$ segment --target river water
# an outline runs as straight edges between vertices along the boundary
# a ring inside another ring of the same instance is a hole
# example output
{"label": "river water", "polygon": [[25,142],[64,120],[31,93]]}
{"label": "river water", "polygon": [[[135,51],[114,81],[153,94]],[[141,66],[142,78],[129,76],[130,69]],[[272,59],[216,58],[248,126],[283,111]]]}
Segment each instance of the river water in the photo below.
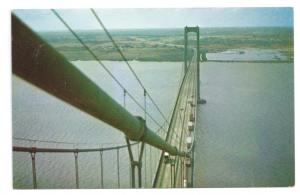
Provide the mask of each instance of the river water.
{"label": "river water", "polygon": [[291,186],[294,182],[294,104],[293,63],[221,63],[207,62],[201,64],[201,97],[207,100],[207,104],[199,106],[198,114],[198,128],[196,133],[196,137],[194,187],[234,187],[257,186]]}
{"label": "river water", "polygon": [[[17,146],[29,146],[57,148],[92,148],[107,147],[115,145],[125,145],[124,135],[119,131],[65,103],[24,81],[17,77],[13,76],[12,84],[13,88],[13,136],[19,138],[26,138],[42,140],[51,140],[63,142],[73,142],[78,144],[47,143],[36,141],[31,141],[13,140],[13,144]],[[150,94],[159,106],[164,114],[169,115],[174,105],[178,91],[180,80],[182,67],[182,63],[166,62],[138,62],[134,61],[130,63]],[[38,188],[75,188],[75,179],[74,154],[47,154],[37,153],[37,172]],[[91,61],[75,61],[74,65],[96,83],[118,102],[123,106],[123,91],[110,77],[97,62]],[[80,188],[100,188],[100,153],[79,153],[79,166]],[[31,161],[29,153],[20,153],[14,152],[13,159],[13,179],[15,188],[32,188],[32,182]],[[107,67],[139,102],[142,106],[144,104],[143,91],[125,64],[120,62],[103,61]],[[116,150],[103,153],[104,175],[104,188],[117,188],[117,175]],[[129,187],[129,161],[127,147],[120,150],[120,180],[121,187]],[[137,115],[144,116],[144,112],[136,106],[130,98],[126,95],[126,107],[132,114]],[[153,104],[147,98],[147,110],[159,123],[163,123],[163,119],[158,113]],[[151,187],[150,173],[152,177],[156,167],[156,163],[148,163],[147,168],[147,172],[146,183],[144,178],[143,186]],[[158,162],[159,150],[152,149],[152,157],[151,161]],[[153,123],[148,117],[147,124],[154,132],[159,127]],[[146,147],[149,156],[150,149]],[[149,168],[150,164],[152,169]]]}
{"label": "river water", "polygon": [[[206,62],[201,64],[201,97],[207,100],[207,104],[200,106],[197,119],[198,125],[195,137],[196,144],[195,157],[194,187],[223,187],[246,186],[283,186],[292,185],[294,181],[294,119],[293,86],[293,63],[226,63]],[[13,140],[14,145],[45,147],[70,148],[96,147],[103,146],[120,145],[124,144],[124,136],[120,132],[55,98],[14,76],[13,81],[13,133],[15,137],[73,142],[82,144],[59,144]],[[174,105],[180,79],[182,63],[166,62],[130,62],[150,93],[160,106],[164,113],[169,113]],[[37,176],[39,188],[75,188],[74,154],[37,154]],[[75,65],[122,105],[123,99],[123,92],[99,66],[96,62],[90,62],[76,61]],[[99,154],[79,154],[80,188],[99,188],[100,182]],[[13,156],[13,182],[15,188],[32,188],[31,162],[29,154],[15,152]],[[143,93],[125,65],[120,62],[104,62],[108,67],[125,85],[137,97],[139,102],[143,105]],[[106,152],[104,156],[104,188],[116,188],[116,157],[114,152]],[[129,187],[128,153],[126,149],[121,152],[121,187]],[[128,109],[134,114],[143,116],[143,112],[138,109],[127,97],[126,104]],[[162,122],[162,119],[148,100],[148,111],[152,113],[158,121]],[[153,129],[158,128],[149,121],[149,125]],[[146,187],[152,186],[149,178]]]}

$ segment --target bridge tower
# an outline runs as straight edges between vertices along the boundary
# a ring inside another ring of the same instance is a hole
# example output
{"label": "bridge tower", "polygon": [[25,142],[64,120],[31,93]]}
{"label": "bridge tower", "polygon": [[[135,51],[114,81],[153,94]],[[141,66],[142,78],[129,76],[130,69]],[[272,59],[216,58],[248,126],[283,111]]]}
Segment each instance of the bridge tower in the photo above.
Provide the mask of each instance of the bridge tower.
{"label": "bridge tower", "polygon": [[199,28],[198,26],[194,27],[190,27],[186,26],[184,30],[184,41],[185,39],[184,45],[185,49],[184,54],[184,67],[185,73],[187,73],[188,63],[188,34],[189,32],[193,32],[196,33],[197,39],[197,44],[196,48],[197,52],[196,56],[197,70],[197,88],[198,94],[197,101],[199,104],[203,104],[207,102],[206,101],[200,99],[200,63],[200,53],[199,36],[200,38],[199,32]]}

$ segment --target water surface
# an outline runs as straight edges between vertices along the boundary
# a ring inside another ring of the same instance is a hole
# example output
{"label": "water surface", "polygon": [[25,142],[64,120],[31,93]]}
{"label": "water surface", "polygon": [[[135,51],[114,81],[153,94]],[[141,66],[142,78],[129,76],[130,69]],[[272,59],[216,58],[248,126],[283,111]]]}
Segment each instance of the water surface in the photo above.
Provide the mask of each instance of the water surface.
{"label": "water surface", "polygon": [[[80,144],[58,144],[39,142],[33,142],[14,140],[12,144],[19,146],[61,148],[91,148],[108,147],[114,145],[124,145],[125,142],[123,133],[88,115],[13,75],[13,136],[17,137],[44,140],[49,140],[78,143]],[[179,85],[180,74],[182,67],[182,63],[159,62],[141,62],[134,61],[130,63],[148,91],[164,113],[169,115],[174,105]],[[37,179],[39,188],[75,188],[75,179],[74,154],[47,154],[37,153]],[[119,103],[123,106],[123,91],[98,63],[93,61],[77,61],[73,64],[104,90]],[[79,153],[79,166],[80,188],[100,188],[100,153]],[[107,67],[138,101],[142,105],[144,104],[143,91],[129,70],[125,63],[119,62],[103,61]],[[31,160],[29,153],[18,153],[14,152],[13,159],[13,180],[15,188],[32,188]],[[104,161],[104,188],[113,188],[117,187],[117,174],[116,151],[112,151],[103,153]],[[127,147],[120,151],[120,165],[121,187],[129,187],[129,161]],[[134,115],[144,116],[144,112],[127,96],[126,101],[126,108]],[[147,174],[142,175],[147,179],[143,185],[149,187],[151,186],[151,179],[156,167],[156,163],[148,163]],[[163,119],[159,114],[151,102],[147,98],[147,110],[159,123],[163,123]],[[149,157],[150,148],[145,148],[148,153],[148,161],[158,162],[159,150],[152,148],[153,157]],[[148,117],[147,124],[154,132],[159,128]]]}
{"label": "water surface", "polygon": [[201,64],[201,97],[207,100],[207,104],[200,106],[198,117],[198,128],[196,134],[195,167],[195,187],[221,187],[264,186],[290,186],[294,184],[294,120],[293,77],[293,64],[289,63],[221,63],[207,62]]}

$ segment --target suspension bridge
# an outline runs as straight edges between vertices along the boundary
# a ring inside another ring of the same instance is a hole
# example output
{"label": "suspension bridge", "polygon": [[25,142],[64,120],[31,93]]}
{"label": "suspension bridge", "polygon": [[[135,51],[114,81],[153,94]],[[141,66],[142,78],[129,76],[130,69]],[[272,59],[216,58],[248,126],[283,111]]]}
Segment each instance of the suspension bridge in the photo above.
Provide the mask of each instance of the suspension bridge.
{"label": "suspension bridge", "polygon": [[[181,80],[175,104],[170,117],[165,115],[134,70],[119,46],[105,26],[96,11],[91,9],[92,14],[118,52],[143,91],[143,103],[141,103],[105,65],[97,55],[69,25],[56,9],[51,11],[57,18],[74,36],[83,47],[118,85],[123,94],[123,102],[118,102],[79,70],[70,62],[16,16],[12,13],[12,71],[14,75],[36,86],[47,93],[60,99],[97,119],[102,121],[118,130],[125,135],[125,144],[113,144],[108,147],[102,147],[88,148],[84,147],[64,148],[58,148],[14,145],[12,149],[16,153],[28,153],[31,161],[32,188],[39,188],[37,165],[39,161],[39,155],[51,153],[73,154],[74,162],[74,187],[80,188],[81,176],[79,171],[80,157],[83,153],[90,153],[99,156],[100,175],[99,188],[107,188],[106,184],[113,180],[116,185],[115,188],[126,187],[137,188],[166,188],[193,187],[193,165],[194,143],[194,133],[197,129],[196,121],[198,105],[206,102],[200,99],[199,69],[201,56],[199,48],[199,27],[185,27],[184,32],[185,43],[184,48],[184,73]],[[104,167],[105,153],[116,156],[114,161],[109,163],[117,170],[114,178],[103,173],[112,167]],[[193,49],[193,57],[188,59],[188,33],[196,33],[197,41],[196,48]],[[126,101],[129,97],[145,114],[135,117],[126,106]],[[39,140],[14,137],[15,140],[31,142],[38,142],[72,144],[72,142],[61,142],[53,140]],[[151,102],[162,120],[157,120],[148,110],[147,102]],[[126,153],[128,157],[128,162],[121,161],[121,154]],[[128,166],[128,174],[121,174],[123,166]],[[158,128],[150,129],[149,123],[155,124]]]}

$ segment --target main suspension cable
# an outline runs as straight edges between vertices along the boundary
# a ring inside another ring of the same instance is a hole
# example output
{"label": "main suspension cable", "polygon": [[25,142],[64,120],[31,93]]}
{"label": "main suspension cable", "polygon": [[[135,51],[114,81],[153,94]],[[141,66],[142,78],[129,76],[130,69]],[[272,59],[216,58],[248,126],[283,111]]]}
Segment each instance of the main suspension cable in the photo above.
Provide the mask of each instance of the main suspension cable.
{"label": "main suspension cable", "polygon": [[91,12],[92,12],[96,19],[103,29],[121,56],[123,60],[127,65],[134,76],[142,88],[146,93],[149,98],[154,105],[158,111],[162,116],[168,123],[169,125],[169,121],[168,120],[160,109],[159,107],[150,94],[146,90],[146,89],[141,81],[129,63],[127,59],[111,35],[108,31],[103,23],[94,9],[91,8]]}
{"label": "main suspension cable", "polygon": [[[138,106],[138,107],[144,111],[146,111],[145,110],[141,104],[135,99],[121,83],[109,70],[102,62],[97,56],[83,41],[76,33],[66,22],[59,14],[55,9],[51,9],[51,10],[54,14],[65,26],[82,45],[98,62],[104,69],[123,90],[125,90],[127,94]],[[158,122],[156,121],[152,115],[147,112],[146,113],[153,122],[159,127],[163,126]],[[168,131],[163,128],[163,131]],[[177,133],[176,136],[178,136]]]}

